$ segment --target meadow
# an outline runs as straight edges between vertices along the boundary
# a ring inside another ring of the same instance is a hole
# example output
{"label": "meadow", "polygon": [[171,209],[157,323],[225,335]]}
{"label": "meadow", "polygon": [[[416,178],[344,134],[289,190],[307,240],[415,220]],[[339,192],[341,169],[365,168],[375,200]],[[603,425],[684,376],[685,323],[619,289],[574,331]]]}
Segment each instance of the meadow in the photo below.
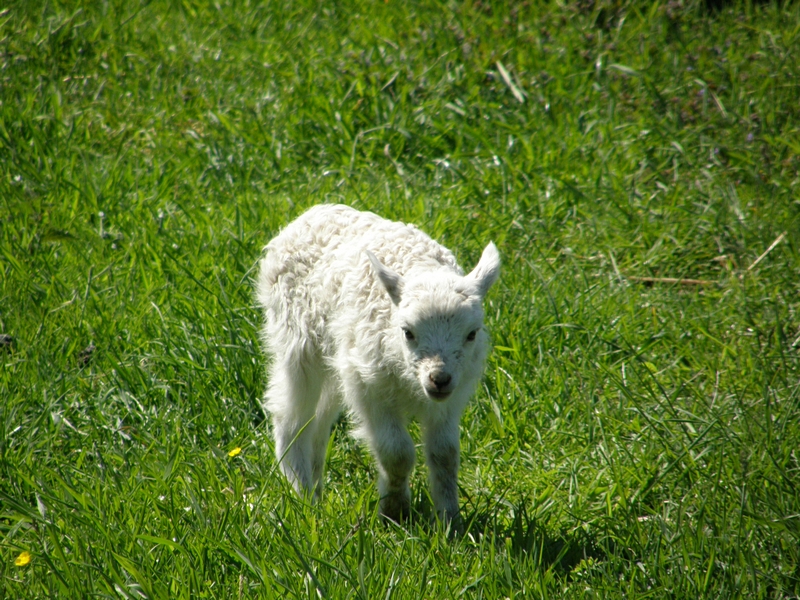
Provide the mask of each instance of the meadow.
{"label": "meadow", "polygon": [[[248,0],[10,0],[0,11],[0,598],[796,598],[800,596],[800,4],[796,2],[725,2],[606,0],[499,2]],[[493,344],[484,381],[462,420],[461,508],[467,533],[454,539],[430,522],[425,467],[419,463],[412,481],[414,520],[401,526],[380,523],[371,456],[337,423],[329,447],[324,498],[313,506],[295,496],[275,467],[269,424],[259,406],[266,379],[253,291],[254,268],[264,244],[302,210],[322,202],[339,202],[417,225],[453,250],[467,269],[491,239],[500,247],[504,272],[485,303]]]}

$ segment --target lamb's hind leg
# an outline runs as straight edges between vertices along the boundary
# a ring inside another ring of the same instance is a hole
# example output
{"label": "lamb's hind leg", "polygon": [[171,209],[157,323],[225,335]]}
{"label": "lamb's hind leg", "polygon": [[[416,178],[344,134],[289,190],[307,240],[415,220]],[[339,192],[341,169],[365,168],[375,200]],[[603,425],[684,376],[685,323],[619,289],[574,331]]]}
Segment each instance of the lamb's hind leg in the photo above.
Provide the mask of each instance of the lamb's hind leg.
{"label": "lamb's hind leg", "polygon": [[331,429],[341,410],[340,401],[335,385],[329,380],[322,383],[321,398],[317,407],[314,423],[314,432],[312,446],[312,480],[315,486],[314,497],[318,500],[322,493],[324,464],[331,433]]}
{"label": "lamb's hind leg", "polygon": [[272,414],[276,454],[281,470],[299,494],[308,495],[312,493],[315,484],[312,464],[314,441],[316,431],[315,414],[320,397],[322,381],[322,371],[310,361],[301,359],[297,360],[277,360],[271,367],[268,387],[265,397],[265,408]]}

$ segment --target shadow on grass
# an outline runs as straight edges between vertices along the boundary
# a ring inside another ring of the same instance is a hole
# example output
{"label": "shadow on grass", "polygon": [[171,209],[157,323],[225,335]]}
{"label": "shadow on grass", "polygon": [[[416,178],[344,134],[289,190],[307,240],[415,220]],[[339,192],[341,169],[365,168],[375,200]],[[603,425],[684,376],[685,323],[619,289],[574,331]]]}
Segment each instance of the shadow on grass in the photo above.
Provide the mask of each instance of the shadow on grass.
{"label": "shadow on grass", "polygon": [[549,530],[534,516],[530,515],[528,507],[529,501],[523,499],[520,503],[511,507],[513,516],[510,522],[499,514],[498,507],[486,507],[464,515],[467,526],[466,531],[476,539],[485,536],[493,536],[498,545],[504,544],[516,558],[528,558],[539,568],[551,570],[560,575],[569,575],[581,561],[591,559],[597,561],[605,558],[605,553],[594,536],[581,529],[570,531],[562,530],[558,533]]}

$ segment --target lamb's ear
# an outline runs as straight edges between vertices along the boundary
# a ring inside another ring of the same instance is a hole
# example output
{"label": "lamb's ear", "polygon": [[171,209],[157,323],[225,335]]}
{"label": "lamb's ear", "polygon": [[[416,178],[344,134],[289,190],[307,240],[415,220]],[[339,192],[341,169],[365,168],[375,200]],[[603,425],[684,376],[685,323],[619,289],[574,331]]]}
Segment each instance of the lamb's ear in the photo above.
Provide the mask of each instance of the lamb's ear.
{"label": "lamb's ear", "polygon": [[485,248],[479,261],[475,268],[465,278],[466,287],[470,294],[473,294],[483,298],[493,284],[498,278],[500,270],[500,255],[494,243],[490,242]]}
{"label": "lamb's ear", "polygon": [[383,265],[371,251],[364,250],[369,258],[376,275],[386,290],[394,304],[399,304],[403,286],[403,280],[401,276],[392,270]]}

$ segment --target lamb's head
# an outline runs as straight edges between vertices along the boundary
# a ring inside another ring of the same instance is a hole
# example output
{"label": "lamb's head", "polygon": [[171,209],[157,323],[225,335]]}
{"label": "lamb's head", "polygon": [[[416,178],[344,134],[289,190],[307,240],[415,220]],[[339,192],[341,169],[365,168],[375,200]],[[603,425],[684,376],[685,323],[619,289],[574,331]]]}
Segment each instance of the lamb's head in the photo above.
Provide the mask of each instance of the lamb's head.
{"label": "lamb's head", "polygon": [[482,300],[499,275],[500,257],[494,243],[488,243],[479,262],[472,272],[463,277],[444,267],[417,271],[403,277],[381,264],[372,253],[368,253],[376,274],[393,303],[391,336],[395,336],[395,347],[401,348],[407,376],[416,380],[425,396],[437,401],[444,401],[463,384],[474,382],[486,355],[488,344],[488,335],[483,326]]}

